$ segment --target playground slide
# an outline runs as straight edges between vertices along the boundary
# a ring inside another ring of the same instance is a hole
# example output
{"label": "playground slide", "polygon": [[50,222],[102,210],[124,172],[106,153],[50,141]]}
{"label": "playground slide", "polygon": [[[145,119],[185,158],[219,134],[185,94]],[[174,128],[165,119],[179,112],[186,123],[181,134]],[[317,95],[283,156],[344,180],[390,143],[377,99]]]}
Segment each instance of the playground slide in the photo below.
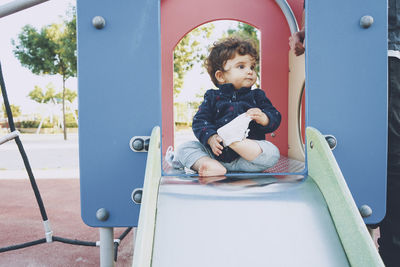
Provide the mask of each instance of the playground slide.
{"label": "playground slide", "polygon": [[316,130],[312,128],[307,129],[308,176],[290,176],[282,177],[266,176],[253,178],[229,177],[223,180],[216,177],[207,178],[161,177],[159,139],[159,127],[153,130],[146,169],[146,174],[136,242],[135,246],[133,266],[307,266],[384,266],[371,239],[334,158],[323,136]]}

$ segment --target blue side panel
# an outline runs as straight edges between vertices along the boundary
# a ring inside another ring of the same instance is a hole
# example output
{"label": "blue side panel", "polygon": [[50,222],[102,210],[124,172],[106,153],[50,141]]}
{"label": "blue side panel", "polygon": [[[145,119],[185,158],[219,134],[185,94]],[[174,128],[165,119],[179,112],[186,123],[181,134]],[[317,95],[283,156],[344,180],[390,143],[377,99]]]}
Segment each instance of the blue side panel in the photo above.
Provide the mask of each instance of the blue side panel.
{"label": "blue side panel", "polygon": [[[109,227],[136,226],[140,207],[131,201],[131,193],[135,188],[142,187],[143,183],[147,153],[135,153],[129,149],[129,142],[132,136],[149,136],[153,127],[161,124],[161,96],[159,0],[134,1],[130,0],[109,1],[105,0],[78,0],[77,6],[78,16],[78,68],[79,90],[79,125],[81,200],[82,217],[85,223],[91,226]],[[96,219],[96,211],[101,208],[107,209],[111,215],[105,223]],[[102,29],[97,29],[91,24],[94,16],[103,16],[107,25]]]}
{"label": "blue side panel", "polygon": [[[366,223],[376,223],[383,219],[385,212],[386,186],[387,116],[387,1],[381,0],[341,0],[333,1],[307,0],[306,33],[306,51],[307,55],[306,70],[307,76],[306,85],[308,105],[308,125],[317,128],[324,134],[333,134],[337,139],[338,143],[337,148],[333,151],[351,191],[358,206],[366,204],[372,208],[373,212],[372,216],[366,219]],[[360,18],[366,15],[373,16],[374,22],[370,28],[360,28]]]}

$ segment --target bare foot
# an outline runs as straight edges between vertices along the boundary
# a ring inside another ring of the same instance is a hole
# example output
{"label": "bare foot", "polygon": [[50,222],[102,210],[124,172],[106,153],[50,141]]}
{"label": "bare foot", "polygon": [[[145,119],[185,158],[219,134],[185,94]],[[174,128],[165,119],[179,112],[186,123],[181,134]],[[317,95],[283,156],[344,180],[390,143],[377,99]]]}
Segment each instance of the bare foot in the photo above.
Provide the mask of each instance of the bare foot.
{"label": "bare foot", "polygon": [[197,170],[200,176],[218,176],[225,175],[226,173],[226,168],[220,163],[217,160],[206,157],[202,157],[204,158],[200,158],[197,162],[196,160],[195,164],[191,167],[195,170]]}
{"label": "bare foot", "polygon": [[200,176],[218,176],[225,175],[226,173],[226,168],[221,165],[222,166],[218,166],[219,164],[218,165],[210,162],[208,162],[203,164],[202,164],[199,169],[198,172]]}

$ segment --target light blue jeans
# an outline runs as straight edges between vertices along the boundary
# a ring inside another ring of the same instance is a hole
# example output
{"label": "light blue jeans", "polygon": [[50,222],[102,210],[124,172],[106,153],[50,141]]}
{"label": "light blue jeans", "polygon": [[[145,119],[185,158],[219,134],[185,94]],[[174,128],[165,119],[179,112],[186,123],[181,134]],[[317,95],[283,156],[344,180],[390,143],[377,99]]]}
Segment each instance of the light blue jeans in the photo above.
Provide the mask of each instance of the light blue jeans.
{"label": "light blue jeans", "polygon": [[[254,140],[259,145],[263,152],[252,161],[248,161],[240,157],[230,163],[220,162],[227,170],[229,172],[261,172],[273,166],[279,161],[280,155],[278,148],[270,142],[263,140]],[[181,165],[187,168],[191,168],[196,161],[203,157],[207,157],[215,159],[213,152],[208,148],[203,145],[197,141],[189,141],[179,146],[174,157],[174,161],[178,161]]]}

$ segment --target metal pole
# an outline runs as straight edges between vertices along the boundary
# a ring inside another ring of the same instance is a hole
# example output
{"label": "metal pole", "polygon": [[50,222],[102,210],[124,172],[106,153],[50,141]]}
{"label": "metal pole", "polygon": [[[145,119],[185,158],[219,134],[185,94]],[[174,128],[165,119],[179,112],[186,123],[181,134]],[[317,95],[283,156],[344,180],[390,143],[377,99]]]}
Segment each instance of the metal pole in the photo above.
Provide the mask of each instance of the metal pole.
{"label": "metal pole", "polygon": [[111,227],[104,227],[100,228],[100,267],[114,267],[114,229]]}
{"label": "metal pole", "polygon": [[13,14],[20,11],[31,7],[42,3],[50,0],[15,0],[11,2],[0,6],[0,18],[4,17],[8,15]]}
{"label": "metal pole", "polygon": [[290,29],[291,34],[292,34],[299,31],[299,28],[296,19],[292,10],[286,0],[275,0],[275,1],[279,6],[284,14]]}

